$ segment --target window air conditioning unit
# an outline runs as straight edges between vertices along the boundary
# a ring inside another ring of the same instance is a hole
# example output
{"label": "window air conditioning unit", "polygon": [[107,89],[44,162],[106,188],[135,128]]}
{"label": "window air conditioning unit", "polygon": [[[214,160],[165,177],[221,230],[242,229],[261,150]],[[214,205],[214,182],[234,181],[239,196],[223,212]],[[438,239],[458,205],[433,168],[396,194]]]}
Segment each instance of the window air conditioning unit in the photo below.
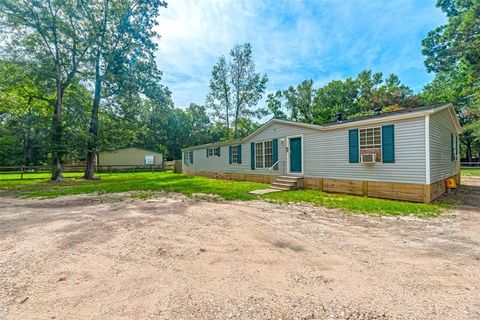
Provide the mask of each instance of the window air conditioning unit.
{"label": "window air conditioning unit", "polygon": [[376,162],[376,154],[362,154],[361,157],[361,162],[364,163],[368,163],[372,164]]}

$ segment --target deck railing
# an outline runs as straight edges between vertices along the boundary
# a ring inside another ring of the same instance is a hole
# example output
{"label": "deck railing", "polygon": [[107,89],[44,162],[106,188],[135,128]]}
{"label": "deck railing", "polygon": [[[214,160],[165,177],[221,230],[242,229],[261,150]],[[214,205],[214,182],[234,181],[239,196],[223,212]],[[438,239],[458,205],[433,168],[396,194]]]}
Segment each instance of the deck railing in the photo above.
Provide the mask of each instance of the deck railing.
{"label": "deck railing", "polygon": [[279,160],[273,164],[268,170],[269,170],[270,175],[272,175],[275,173],[281,175],[285,174],[285,161],[283,160]]}

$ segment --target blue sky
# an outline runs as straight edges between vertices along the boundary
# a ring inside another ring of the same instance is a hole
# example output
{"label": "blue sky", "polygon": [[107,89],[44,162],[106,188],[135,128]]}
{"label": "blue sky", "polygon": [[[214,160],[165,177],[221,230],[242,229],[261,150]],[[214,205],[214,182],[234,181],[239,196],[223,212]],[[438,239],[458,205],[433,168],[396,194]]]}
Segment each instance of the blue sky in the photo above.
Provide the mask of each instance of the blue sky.
{"label": "blue sky", "polygon": [[170,0],[167,9],[163,10],[159,20],[159,31],[161,38],[156,62],[164,73],[163,83],[171,89],[175,104],[180,107],[187,106],[191,102],[203,104],[207,93],[211,70],[220,55],[226,55],[234,45],[248,42],[252,44],[257,70],[268,75],[267,92],[283,89],[311,78],[318,87],[332,80],[356,76],[362,69],[369,69],[386,74],[395,73],[405,83],[418,92],[433,76],[425,71],[421,49],[421,41],[429,31],[446,22],[446,18],[435,5],[435,0],[399,0],[377,1],[344,0],[330,1],[302,1],[216,0]]}

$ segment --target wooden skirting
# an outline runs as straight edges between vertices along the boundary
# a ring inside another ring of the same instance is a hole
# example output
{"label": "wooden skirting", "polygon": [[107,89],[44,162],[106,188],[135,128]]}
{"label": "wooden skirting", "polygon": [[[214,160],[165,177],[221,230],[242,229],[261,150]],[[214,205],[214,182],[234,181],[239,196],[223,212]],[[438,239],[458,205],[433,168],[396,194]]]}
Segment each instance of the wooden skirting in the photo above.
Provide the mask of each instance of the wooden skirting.
{"label": "wooden skirting", "polygon": [[[304,177],[303,186],[306,189],[318,190],[333,193],[340,193],[379,198],[390,199],[414,202],[420,202],[429,203],[445,193],[445,179],[436,182],[429,185],[423,184],[400,183],[392,182],[383,182],[352,180],[335,179]],[[211,178],[227,180],[256,182],[270,184],[277,176],[258,174],[236,173],[217,172],[193,171],[188,170],[187,174],[203,176]],[[460,183],[460,173],[451,177],[455,179],[458,185]]]}
{"label": "wooden skirting", "polygon": [[342,193],[358,195],[365,195],[363,186],[364,182],[362,181],[351,180],[329,179],[323,179],[323,191],[334,193]]}

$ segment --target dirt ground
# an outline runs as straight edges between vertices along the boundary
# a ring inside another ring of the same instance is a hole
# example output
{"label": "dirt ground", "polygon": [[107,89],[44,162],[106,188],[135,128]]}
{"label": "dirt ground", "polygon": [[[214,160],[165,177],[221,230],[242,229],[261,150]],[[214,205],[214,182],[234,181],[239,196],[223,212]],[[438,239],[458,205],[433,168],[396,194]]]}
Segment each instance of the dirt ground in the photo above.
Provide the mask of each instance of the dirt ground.
{"label": "dirt ground", "polygon": [[385,218],[346,214],[333,210],[298,205],[282,206],[260,202],[212,202],[191,199],[178,195],[159,194],[157,198],[146,200],[135,200],[126,195],[89,195],[65,197],[49,200],[32,200],[0,198],[0,319],[281,319],[480,319],[480,180],[464,179],[468,185],[453,198],[462,205],[438,218],[423,220],[415,218]]}

